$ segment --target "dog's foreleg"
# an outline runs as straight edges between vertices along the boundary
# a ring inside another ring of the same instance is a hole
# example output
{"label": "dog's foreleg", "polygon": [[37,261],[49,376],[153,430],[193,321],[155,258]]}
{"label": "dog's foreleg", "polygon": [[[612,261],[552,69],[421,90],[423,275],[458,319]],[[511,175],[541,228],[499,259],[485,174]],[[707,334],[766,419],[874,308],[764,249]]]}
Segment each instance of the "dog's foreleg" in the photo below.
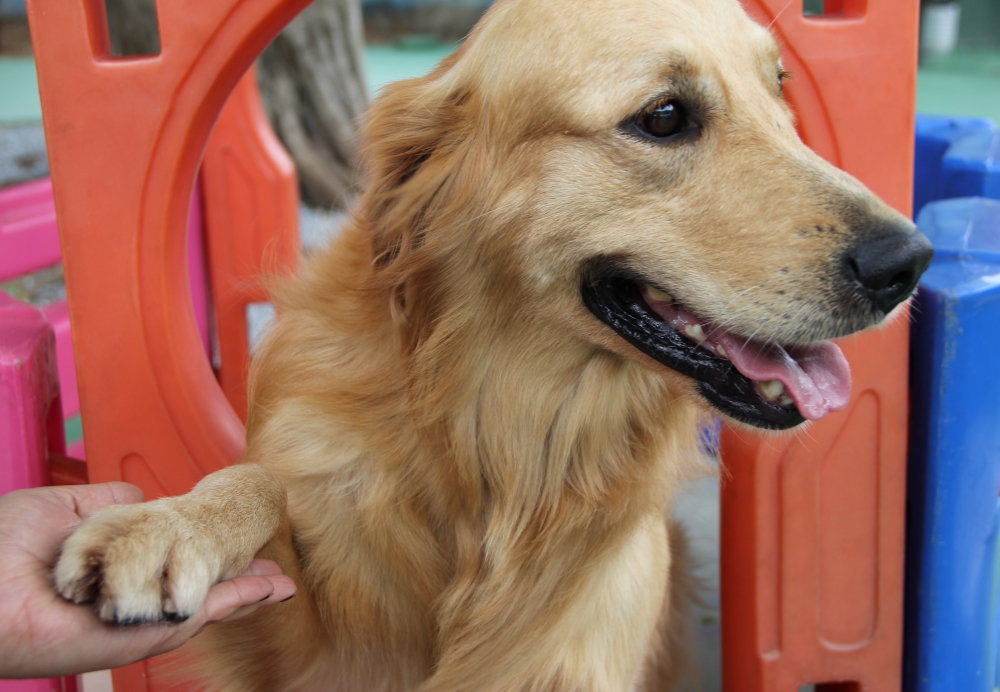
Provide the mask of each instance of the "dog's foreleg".
{"label": "dog's foreleg", "polygon": [[259,549],[275,534],[285,509],[285,492],[278,477],[254,463],[231,466],[204,478],[189,494],[135,505],[116,505],[103,509],[87,519],[65,543],[54,572],[56,587],[62,596],[76,603],[96,603],[100,619],[121,624],[162,620],[181,621],[197,613],[213,584],[243,573]]}

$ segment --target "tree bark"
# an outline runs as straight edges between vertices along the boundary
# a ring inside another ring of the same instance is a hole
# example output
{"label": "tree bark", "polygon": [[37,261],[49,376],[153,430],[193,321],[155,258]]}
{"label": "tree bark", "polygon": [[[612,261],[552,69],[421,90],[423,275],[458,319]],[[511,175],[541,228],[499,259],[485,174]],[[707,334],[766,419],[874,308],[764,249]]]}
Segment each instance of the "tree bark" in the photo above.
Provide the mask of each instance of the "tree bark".
{"label": "tree bark", "polygon": [[[358,121],[368,104],[364,58],[364,35],[360,0],[316,0],[283,31],[265,51],[258,62],[259,81],[266,110],[273,127],[296,163],[303,201],[312,206],[336,209],[346,207],[357,192],[358,181],[353,164],[358,145],[356,135]],[[154,0],[106,0],[113,53],[117,55],[154,54],[161,51]]]}
{"label": "tree bark", "polygon": [[330,208],[345,208],[356,193],[358,182],[354,166],[358,146],[356,134],[359,119],[368,104],[364,58],[364,37],[360,0],[317,0],[285,29],[265,51],[258,63],[261,89],[270,120],[297,165],[303,200],[309,205]]}

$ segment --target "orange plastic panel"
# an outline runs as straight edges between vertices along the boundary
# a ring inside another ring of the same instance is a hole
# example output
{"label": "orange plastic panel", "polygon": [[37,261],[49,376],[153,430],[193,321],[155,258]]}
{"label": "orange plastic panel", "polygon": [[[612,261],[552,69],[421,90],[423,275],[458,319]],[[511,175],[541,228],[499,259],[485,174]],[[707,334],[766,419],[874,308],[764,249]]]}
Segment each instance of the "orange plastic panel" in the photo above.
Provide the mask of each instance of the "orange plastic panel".
{"label": "orange plastic panel", "polygon": [[[885,330],[845,339],[841,345],[852,366],[854,385],[849,407],[792,437],[757,436],[744,430],[723,430],[722,453],[727,472],[722,489],[721,554],[724,689],[728,692],[796,692],[802,684],[818,684],[818,690],[853,692],[897,692],[901,689],[906,439],[908,418],[908,324],[905,317]],[[746,0],[747,9],[765,25],[771,24],[782,43],[785,65],[795,76],[786,87],[805,141],[828,160],[856,176],[895,208],[909,215],[911,207],[918,14],[920,4],[909,0],[845,0],[827,4],[828,15],[803,18],[801,0]]]}
{"label": "orange plastic panel", "polygon": [[[203,352],[193,315],[186,266],[186,224],[195,175],[213,126],[231,91],[269,41],[307,4],[309,0],[172,0],[157,4],[162,53],[152,56],[112,58],[103,0],[27,0],[63,254],[91,481],[129,480],[144,488],[147,498],[186,492],[204,475],[233,462],[244,450],[244,429],[219,386]],[[117,692],[156,689],[145,663],[114,672]]]}
{"label": "orange plastic panel", "polygon": [[262,277],[291,273],[296,267],[299,254],[298,217],[298,187],[294,164],[271,129],[261,103],[255,69],[251,69],[240,82],[223,111],[208,144],[202,166],[202,188],[205,195],[205,217],[220,361],[218,373],[223,392],[241,419],[245,421],[247,409],[246,383],[249,361],[249,351],[246,309],[248,304],[268,300]]}

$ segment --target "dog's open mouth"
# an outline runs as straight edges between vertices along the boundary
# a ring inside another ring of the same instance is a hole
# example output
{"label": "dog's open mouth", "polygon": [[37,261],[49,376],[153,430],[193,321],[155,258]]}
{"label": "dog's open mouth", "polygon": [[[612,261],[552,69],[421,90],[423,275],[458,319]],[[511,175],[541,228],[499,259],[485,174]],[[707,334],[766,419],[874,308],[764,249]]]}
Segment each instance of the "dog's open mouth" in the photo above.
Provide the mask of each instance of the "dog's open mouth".
{"label": "dog's open mouth", "polygon": [[816,420],[847,405],[851,387],[850,368],[839,347],[830,342],[790,346],[749,340],[701,320],[660,290],[628,278],[611,276],[585,282],[583,286],[583,301],[593,313],[633,346],[664,365],[696,380],[701,395],[720,411],[737,420],[760,428],[787,429],[808,420]]}

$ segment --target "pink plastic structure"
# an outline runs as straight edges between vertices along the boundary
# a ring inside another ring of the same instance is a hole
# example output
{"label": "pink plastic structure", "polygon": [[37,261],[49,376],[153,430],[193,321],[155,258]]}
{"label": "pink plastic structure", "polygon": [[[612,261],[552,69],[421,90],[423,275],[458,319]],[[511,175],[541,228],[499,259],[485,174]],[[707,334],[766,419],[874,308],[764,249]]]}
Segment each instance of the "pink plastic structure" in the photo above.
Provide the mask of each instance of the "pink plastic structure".
{"label": "pink plastic structure", "polygon": [[[44,179],[1,189],[0,194],[0,281],[27,274],[57,264],[61,259],[51,179]],[[79,400],[69,327],[69,314],[64,300],[45,307],[44,314],[55,330],[58,371],[62,394],[62,411],[65,419],[79,414]],[[78,453],[82,459],[82,445],[79,445]]]}
{"label": "pink plastic structure", "polygon": [[29,273],[51,266],[59,262],[61,258],[51,180],[43,179],[6,188],[0,191],[0,280]]}
{"label": "pink plastic structure", "polygon": [[75,676],[70,678],[58,678],[34,680],[20,680],[0,681],[0,692],[78,692],[82,687]]}
{"label": "pink plastic structure", "polygon": [[[70,329],[69,313],[66,301],[59,301],[49,305],[42,309],[45,319],[54,327],[57,365],[60,387],[63,418],[68,419],[78,414],[80,410],[79,396],[77,387],[75,366]],[[67,455],[80,460],[85,459],[83,441],[79,440],[68,446]]]}
{"label": "pink plastic structure", "polygon": [[58,406],[59,390],[55,353],[54,331],[40,310],[16,300],[0,291],[0,440],[5,441],[0,446],[0,495],[17,489],[49,484],[47,454],[49,449],[60,452],[65,450],[61,412]]}
{"label": "pink plastic structure", "polygon": [[[0,291],[0,441],[0,495],[18,489],[50,484],[49,453],[63,454],[65,447],[56,362],[55,334],[41,310],[16,300]],[[52,678],[42,680],[0,681],[0,692],[77,692],[76,678]]]}

